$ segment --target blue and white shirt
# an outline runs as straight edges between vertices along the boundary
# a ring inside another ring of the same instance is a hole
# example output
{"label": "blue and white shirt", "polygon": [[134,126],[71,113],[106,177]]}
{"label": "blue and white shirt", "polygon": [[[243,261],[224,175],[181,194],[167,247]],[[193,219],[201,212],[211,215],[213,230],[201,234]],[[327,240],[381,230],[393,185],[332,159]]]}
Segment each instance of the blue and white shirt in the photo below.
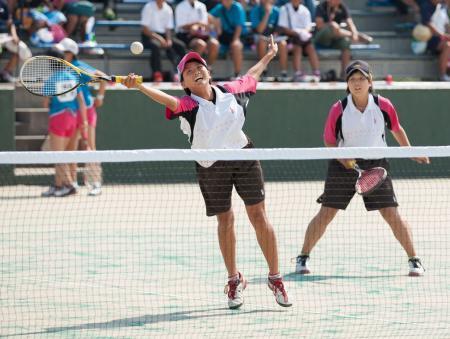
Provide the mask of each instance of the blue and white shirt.
{"label": "blue and white shirt", "polygon": [[[81,86],[80,87],[80,91],[82,92],[85,102],[87,108],[91,108],[94,104],[94,99],[90,91],[90,90],[89,86],[85,85]],[[89,73],[93,73],[97,70],[85,62],[84,62],[77,59],[73,60],[72,64],[77,67]]]}
{"label": "blue and white shirt", "polygon": [[[49,116],[56,115],[68,110],[74,115],[76,115],[79,108],[77,99],[77,95],[81,89],[77,88],[62,95],[51,97],[50,101],[49,110]],[[56,88],[56,92],[63,92],[70,89],[75,87],[78,82],[76,76],[70,73],[62,71],[58,71],[53,74],[46,82],[44,85],[44,93],[54,93]]]}

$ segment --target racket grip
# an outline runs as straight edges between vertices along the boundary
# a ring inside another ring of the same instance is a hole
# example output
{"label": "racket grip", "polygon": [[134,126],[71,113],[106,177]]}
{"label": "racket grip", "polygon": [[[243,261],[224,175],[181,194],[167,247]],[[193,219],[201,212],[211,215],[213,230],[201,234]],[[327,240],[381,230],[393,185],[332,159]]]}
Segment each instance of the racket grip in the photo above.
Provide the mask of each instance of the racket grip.
{"label": "racket grip", "polygon": [[[117,83],[121,83],[128,77],[126,76],[111,76],[111,81]],[[142,76],[138,76],[136,77],[136,81],[138,84],[142,84],[143,82],[143,78]]]}

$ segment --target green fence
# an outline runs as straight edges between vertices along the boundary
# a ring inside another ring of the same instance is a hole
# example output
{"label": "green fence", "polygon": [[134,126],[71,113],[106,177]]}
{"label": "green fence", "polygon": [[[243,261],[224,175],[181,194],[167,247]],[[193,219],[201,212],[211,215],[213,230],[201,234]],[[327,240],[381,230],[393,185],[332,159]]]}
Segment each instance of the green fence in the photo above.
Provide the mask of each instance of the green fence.
{"label": "green fence", "polygon": [[[11,151],[15,149],[15,145],[14,141],[15,131],[14,102],[14,91],[13,86],[7,85],[2,85],[0,88],[0,151]],[[13,166],[6,166],[2,165],[0,169],[0,179],[1,177],[0,186],[3,183],[11,182],[13,178]]]}
{"label": "green fence", "polygon": [[[300,90],[296,89],[260,90],[250,101],[245,127],[245,131],[259,148],[282,147],[322,147],[323,126],[330,107],[335,101],[345,96],[345,91],[341,89],[331,89]],[[179,148],[189,148],[187,137],[180,130],[178,120],[169,121],[165,119],[164,108],[136,90],[119,90],[111,89],[107,91],[104,107],[99,109],[98,138],[98,148],[106,150],[118,149]],[[389,97],[396,107],[401,121],[413,145],[450,145],[450,97],[448,89],[397,89],[379,90],[379,94]],[[0,118],[0,150],[14,150],[14,92],[11,88],[1,87],[0,92],[1,113]],[[267,178],[277,178],[281,167],[275,162],[266,162],[263,164]],[[147,169],[141,168],[142,172],[134,178],[130,175],[129,180],[145,181],[149,180],[145,172],[160,168],[163,164],[148,164]],[[105,164],[105,180],[114,181],[114,172],[118,168]],[[323,169],[311,171],[314,175],[308,179],[323,178],[326,165]],[[1,177],[12,176],[12,167],[2,167]],[[291,174],[283,174],[283,179],[296,179],[297,175],[294,170]],[[412,172],[420,175],[420,167],[411,162],[411,167],[418,169]],[[181,96],[184,92],[169,90],[169,94]],[[187,178],[193,178],[193,165],[191,170],[187,170]],[[393,174],[403,175],[394,164]],[[396,144],[388,132],[388,144]],[[158,180],[166,180],[163,174]],[[167,164],[169,168],[177,164]],[[450,160],[446,162],[450,168]]]}
{"label": "green fence", "polygon": [[[322,140],[323,126],[330,106],[346,94],[343,90],[260,90],[250,101],[245,128],[246,132],[258,147],[320,147],[324,144]],[[104,106],[99,111],[98,144],[100,149],[178,148],[189,148],[187,137],[180,132],[178,120],[167,121],[164,116],[164,107],[155,103],[137,91],[109,90]],[[450,145],[450,134],[447,129],[450,124],[450,95],[449,90],[432,89],[434,90],[389,90],[379,91],[379,94],[389,97],[396,107],[402,124],[414,145]],[[171,94],[182,95],[182,91],[167,91]],[[390,139],[390,145],[396,144]]]}

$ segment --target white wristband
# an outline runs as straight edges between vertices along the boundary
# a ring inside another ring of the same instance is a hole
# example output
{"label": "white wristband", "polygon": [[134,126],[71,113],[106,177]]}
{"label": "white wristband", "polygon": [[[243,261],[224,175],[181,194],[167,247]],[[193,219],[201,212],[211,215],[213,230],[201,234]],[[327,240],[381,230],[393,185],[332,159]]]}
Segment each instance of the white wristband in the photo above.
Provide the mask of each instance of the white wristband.
{"label": "white wristband", "polygon": [[104,95],[99,94],[95,97],[97,98],[95,99],[102,100],[104,99]]}

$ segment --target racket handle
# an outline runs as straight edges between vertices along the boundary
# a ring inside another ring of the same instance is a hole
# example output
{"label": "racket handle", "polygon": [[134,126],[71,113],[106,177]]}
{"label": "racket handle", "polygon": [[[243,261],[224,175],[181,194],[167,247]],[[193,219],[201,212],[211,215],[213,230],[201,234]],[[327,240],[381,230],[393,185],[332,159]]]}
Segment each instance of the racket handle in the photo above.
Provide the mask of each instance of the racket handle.
{"label": "racket handle", "polygon": [[[111,76],[111,81],[117,83],[121,83],[128,77],[126,76]],[[138,84],[142,84],[143,82],[143,77],[141,76],[137,76],[136,79],[136,81]]]}
{"label": "racket handle", "polygon": [[352,161],[348,161],[348,166],[349,164],[350,168],[357,169],[359,169],[359,167],[356,162],[356,160],[350,160]]}

